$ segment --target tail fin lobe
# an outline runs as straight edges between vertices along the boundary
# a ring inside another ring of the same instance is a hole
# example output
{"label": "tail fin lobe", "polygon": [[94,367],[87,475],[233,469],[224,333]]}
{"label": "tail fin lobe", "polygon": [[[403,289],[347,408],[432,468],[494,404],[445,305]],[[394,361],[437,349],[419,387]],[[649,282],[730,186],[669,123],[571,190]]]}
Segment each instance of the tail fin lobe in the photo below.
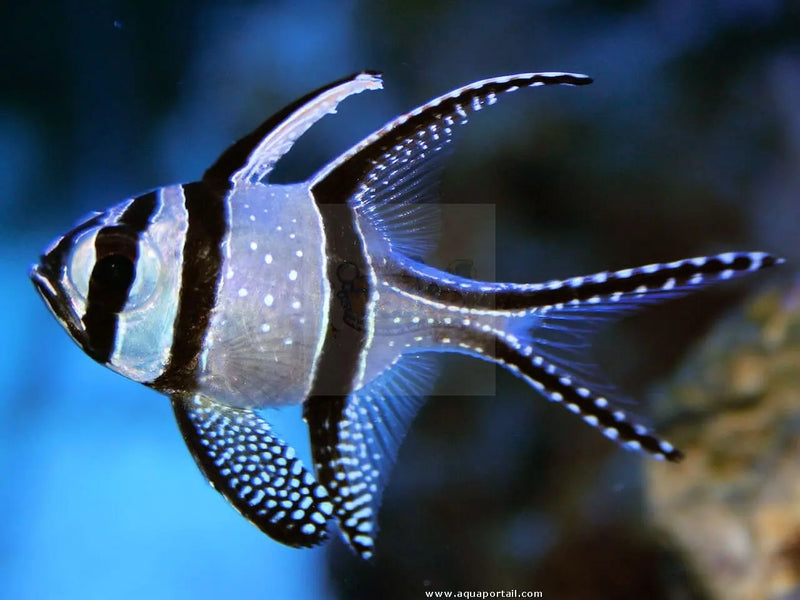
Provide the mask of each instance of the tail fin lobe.
{"label": "tail fin lobe", "polygon": [[579,311],[597,314],[603,312],[622,313],[646,304],[683,295],[696,288],[737,277],[785,262],[782,258],[763,252],[728,252],[715,255],[690,258],[666,263],[659,263],[536,284],[506,284],[490,299],[498,308],[511,310],[570,311]]}
{"label": "tail fin lobe", "polygon": [[586,423],[600,430],[607,437],[615,441],[627,449],[646,453],[658,459],[679,462],[683,457],[683,453],[668,442],[661,439],[648,428],[631,420],[628,415],[604,395],[598,392],[581,377],[572,375],[562,367],[555,364],[548,357],[541,354],[526,356],[528,347],[500,338],[495,343],[495,358],[508,369],[522,378],[550,400],[562,404],[570,411],[581,416]]}

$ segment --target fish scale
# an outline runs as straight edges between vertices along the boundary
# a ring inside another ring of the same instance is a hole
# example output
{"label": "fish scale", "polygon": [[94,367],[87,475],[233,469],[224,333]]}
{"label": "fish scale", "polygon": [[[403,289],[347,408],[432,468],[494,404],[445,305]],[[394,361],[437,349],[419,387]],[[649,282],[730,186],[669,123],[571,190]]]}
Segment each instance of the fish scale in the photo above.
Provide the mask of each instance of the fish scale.
{"label": "fish scale", "polygon": [[[504,94],[528,87],[589,84],[590,77],[566,73],[526,73],[485,79],[454,90],[396,118],[329,163],[306,182],[282,186],[267,182],[273,167],[303,133],[350,95],[383,87],[379,74],[365,71],[326,85],[284,108],[225,151],[197,182],[162,187],[95,214],[51,244],[31,271],[32,282],[55,317],[90,358],[170,397],[180,432],[204,477],[246,518],[275,540],[296,547],[314,546],[327,538],[329,521],[335,520],[343,539],[362,559],[374,556],[380,500],[403,437],[436,379],[436,355],[451,351],[501,365],[547,399],[559,403],[621,446],[664,460],[679,461],[683,453],[617,406],[614,390],[582,355],[598,323],[652,303],[784,262],[765,252],[730,252],[531,284],[479,281],[441,271],[417,260],[433,247],[437,235],[436,190],[455,131],[477,111],[494,104]],[[270,428],[258,410],[300,403],[308,426],[314,474]]]}

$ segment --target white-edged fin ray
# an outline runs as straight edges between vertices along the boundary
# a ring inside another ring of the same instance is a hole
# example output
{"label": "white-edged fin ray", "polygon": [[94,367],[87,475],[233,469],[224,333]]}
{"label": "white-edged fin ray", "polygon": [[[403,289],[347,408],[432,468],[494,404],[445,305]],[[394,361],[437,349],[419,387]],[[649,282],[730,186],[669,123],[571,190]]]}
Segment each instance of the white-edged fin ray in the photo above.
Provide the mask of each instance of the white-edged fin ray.
{"label": "white-edged fin ray", "polygon": [[277,161],[290,150],[295,141],[315,123],[327,114],[335,112],[337,105],[348,96],[367,90],[381,89],[382,85],[380,74],[372,72],[361,72],[334,82],[310,93],[289,105],[268,119],[252,132],[229,147],[205,173],[203,178],[205,182],[255,183],[264,179],[272,170]]}
{"label": "white-edged fin ray", "polygon": [[498,307],[511,310],[528,309],[533,317],[548,315],[549,319],[578,317],[595,321],[627,313],[647,304],[681,296],[691,291],[716,282],[732,279],[784,262],[782,258],[763,252],[729,252],[721,254],[684,259],[666,263],[659,263],[534,284],[499,284],[494,300]]}
{"label": "white-edged fin ray", "polygon": [[657,459],[678,462],[683,458],[683,453],[668,442],[663,440],[652,430],[635,421],[624,411],[617,407],[615,399],[587,384],[569,370],[552,363],[546,356],[529,353],[517,343],[508,343],[507,339],[498,341],[496,349],[504,364],[516,375],[521,377],[551,401],[560,403],[571,412],[580,416],[587,424],[598,429],[606,436],[630,450],[644,452]]}
{"label": "white-edged fin ray", "polygon": [[439,97],[393,120],[322,169],[310,182],[314,196],[326,202],[348,202],[368,217],[389,242],[392,249],[410,256],[423,256],[435,240],[436,219],[428,218],[424,202],[433,198],[441,169],[443,156],[452,138],[455,126],[467,123],[469,114],[495,103],[501,94],[523,88],[554,84],[583,85],[592,82],[586,75],[563,73],[525,73],[481,80]]}
{"label": "white-edged fin ray", "polygon": [[402,355],[395,364],[370,384],[347,397],[315,397],[308,400],[304,409],[304,417],[308,423],[316,472],[319,480],[329,491],[340,530],[346,542],[361,557],[367,559],[372,557],[378,529],[377,516],[383,491],[401,443],[428,390],[427,382],[434,371],[430,355]]}
{"label": "white-edged fin ray", "polygon": [[177,421],[184,439],[200,469],[214,488],[224,496],[241,514],[273,539],[293,547],[310,547],[320,543],[327,538],[327,522],[332,515],[333,507],[325,490],[304,467],[292,448],[273,434],[268,423],[251,410],[230,408],[200,395],[193,395],[188,397],[173,397],[172,402]]}
{"label": "white-edged fin ray", "polygon": [[402,157],[392,156],[386,158],[385,168],[375,167],[368,176],[370,182],[359,197],[358,213],[367,216],[389,245],[390,250],[415,258],[424,258],[437,246],[440,229],[440,208],[437,203],[441,173],[448,147],[444,144],[425,151],[415,151],[412,147]]}
{"label": "white-edged fin ray", "polygon": [[644,451],[658,458],[679,461],[682,454],[647,428],[630,420],[625,412],[614,407],[616,393],[594,365],[584,361],[588,338],[600,322],[633,310],[647,303],[674,297],[711,283],[736,277],[781,263],[783,259],[761,252],[731,252],[713,256],[699,257],[535,284],[498,284],[493,298],[495,305],[509,311],[507,328],[495,345],[501,361],[551,400],[562,403],[590,424],[602,430],[605,435],[631,449]]}

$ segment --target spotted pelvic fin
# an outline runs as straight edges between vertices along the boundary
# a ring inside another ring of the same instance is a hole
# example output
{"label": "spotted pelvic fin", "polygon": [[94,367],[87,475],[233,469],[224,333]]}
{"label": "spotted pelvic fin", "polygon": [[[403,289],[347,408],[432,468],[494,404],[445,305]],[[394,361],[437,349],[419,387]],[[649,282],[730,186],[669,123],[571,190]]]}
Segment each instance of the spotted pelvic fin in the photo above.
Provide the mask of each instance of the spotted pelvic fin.
{"label": "spotted pelvic fin", "polygon": [[317,545],[327,538],[327,523],[334,511],[326,489],[317,483],[312,475],[295,455],[294,449],[273,434],[268,423],[252,410],[231,408],[199,395],[172,397],[172,404],[181,433],[198,466],[214,488],[219,492],[246,518],[273,539],[293,547],[309,547]]}

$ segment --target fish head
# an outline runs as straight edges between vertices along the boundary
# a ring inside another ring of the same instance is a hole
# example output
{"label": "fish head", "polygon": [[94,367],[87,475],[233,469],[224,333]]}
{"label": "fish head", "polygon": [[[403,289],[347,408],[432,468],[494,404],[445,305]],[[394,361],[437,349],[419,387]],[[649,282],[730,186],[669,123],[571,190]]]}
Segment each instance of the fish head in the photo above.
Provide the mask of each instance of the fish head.
{"label": "fish head", "polygon": [[[158,374],[163,365],[163,348],[169,347],[161,338],[170,335],[168,324],[171,315],[168,307],[177,277],[175,271],[164,260],[165,251],[170,251],[170,240],[160,239],[158,225],[149,221],[157,201],[155,192],[125,201],[101,213],[93,213],[48,246],[30,271],[31,280],[52,314],[83,351],[96,361],[136,381],[148,381]],[[145,214],[136,220],[136,211]]]}

